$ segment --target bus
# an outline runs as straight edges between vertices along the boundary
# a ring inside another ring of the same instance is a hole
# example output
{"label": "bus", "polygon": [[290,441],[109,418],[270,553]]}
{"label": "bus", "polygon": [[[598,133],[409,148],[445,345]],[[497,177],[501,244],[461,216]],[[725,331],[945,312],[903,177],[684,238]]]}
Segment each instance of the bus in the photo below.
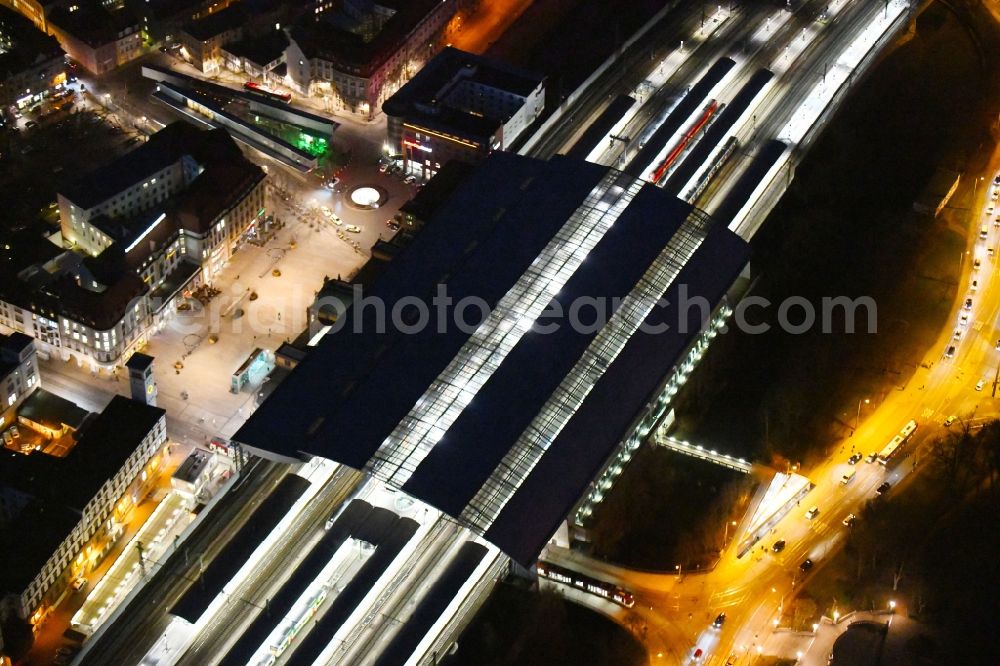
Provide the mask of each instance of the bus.
{"label": "bus", "polygon": [[887,465],[890,460],[897,455],[909,440],[917,428],[917,424],[914,420],[910,420],[897,435],[893,437],[885,447],[878,455],[878,462],[884,466]]}
{"label": "bus", "polygon": [[275,92],[252,81],[246,81],[243,86],[246,91],[265,98],[283,102],[287,104],[291,102],[292,97],[290,94]]}
{"label": "bus", "polygon": [[634,598],[631,592],[614,584],[594,579],[590,577],[547,562],[538,561],[536,565],[537,572],[540,577],[570,586],[591,594],[602,597],[627,608],[634,607]]}

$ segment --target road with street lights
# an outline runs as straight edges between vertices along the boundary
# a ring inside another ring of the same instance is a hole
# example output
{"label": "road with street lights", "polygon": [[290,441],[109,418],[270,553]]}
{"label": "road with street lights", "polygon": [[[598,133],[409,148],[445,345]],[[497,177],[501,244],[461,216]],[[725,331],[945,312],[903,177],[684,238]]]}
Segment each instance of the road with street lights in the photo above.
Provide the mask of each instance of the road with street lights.
{"label": "road with street lights", "polygon": [[[824,461],[809,470],[801,470],[816,486],[746,556],[736,556],[740,535],[734,535],[715,569],[702,573],[655,574],[632,571],[587,558],[576,552],[550,546],[544,559],[629,588],[636,594],[636,607],[629,612],[609,608],[582,595],[579,600],[625,623],[634,614],[646,624],[647,648],[663,663],[679,663],[746,664],[760,652],[774,629],[787,623],[786,607],[805,578],[824,563],[842,543],[851,528],[844,522],[852,515],[860,515],[865,504],[879,496],[879,486],[890,484],[884,495],[906,491],[907,477],[921,466],[921,446],[945,433],[951,416],[950,428],[975,427],[997,415],[993,394],[1000,357],[1000,296],[993,261],[988,252],[991,243],[1000,243],[997,202],[1000,197],[1000,170],[982,177],[984,186],[977,189],[967,257],[980,258],[980,267],[966,260],[951,318],[911,378],[877,405],[872,398],[860,398],[855,433],[835,446]],[[886,465],[866,461],[871,454],[879,453],[910,419],[917,421],[918,429],[899,455]],[[964,308],[974,279],[977,283],[971,309]],[[712,626],[719,613],[727,614],[721,627]],[[956,345],[954,357],[946,358],[946,349]],[[953,338],[956,327],[964,331],[960,341]],[[778,540],[786,542],[778,553],[773,546]],[[864,456],[852,465],[849,461],[858,452]],[[963,313],[969,315],[969,325],[960,324]],[[979,234],[984,223],[988,226],[986,239]],[[819,510],[813,518],[806,515],[813,506]],[[980,379],[987,380],[980,391],[975,388]],[[813,566],[802,567],[807,558]]]}

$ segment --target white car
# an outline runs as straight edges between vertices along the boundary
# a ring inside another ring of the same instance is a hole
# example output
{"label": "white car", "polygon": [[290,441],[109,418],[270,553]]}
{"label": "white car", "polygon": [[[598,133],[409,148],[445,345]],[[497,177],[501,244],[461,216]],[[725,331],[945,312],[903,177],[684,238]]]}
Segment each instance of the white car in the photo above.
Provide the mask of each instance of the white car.
{"label": "white car", "polygon": [[811,520],[815,518],[820,512],[817,506],[812,506],[805,514],[806,520]]}
{"label": "white car", "polygon": [[356,233],[360,233],[361,231],[360,227],[359,227],[355,225],[348,225],[344,228],[349,232]]}
{"label": "white car", "polygon": [[986,383],[986,380],[982,379],[980,380],[979,380],[975,386],[975,390],[978,392],[982,391]]}
{"label": "white car", "polygon": [[326,217],[329,218],[333,216],[333,212],[330,208],[326,206],[322,206],[321,209],[322,214]]}

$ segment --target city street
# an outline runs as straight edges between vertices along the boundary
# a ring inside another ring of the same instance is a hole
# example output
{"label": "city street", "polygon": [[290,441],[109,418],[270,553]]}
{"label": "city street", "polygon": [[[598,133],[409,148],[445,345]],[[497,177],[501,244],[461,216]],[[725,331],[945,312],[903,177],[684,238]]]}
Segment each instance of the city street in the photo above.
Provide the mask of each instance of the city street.
{"label": "city street", "polygon": [[[653,637],[668,636],[667,642],[647,636],[646,645],[651,654],[664,654],[662,663],[689,663],[694,651],[701,648],[708,664],[723,664],[731,656],[741,665],[759,654],[772,654],[788,621],[786,607],[807,575],[799,567],[807,557],[819,568],[840,546],[849,528],[842,524],[849,513],[860,514],[865,502],[875,497],[878,485],[889,482],[889,494],[906,491],[906,477],[921,465],[920,447],[946,432],[945,419],[956,415],[955,429],[965,422],[973,427],[997,415],[993,392],[1000,355],[1000,292],[987,248],[1000,240],[995,197],[1000,190],[992,181],[1000,176],[1000,151],[992,161],[994,169],[983,175],[977,188],[966,255],[974,260],[963,260],[962,286],[956,299],[953,318],[907,383],[878,402],[876,395],[859,405],[859,424],[854,434],[833,447],[826,461],[800,472],[816,486],[746,557],[735,556],[740,537],[734,537],[713,570],[703,573],[655,574],[635,572],[590,559],[578,553],[550,546],[542,558],[633,590],[638,598],[632,611],[657,630]],[[846,460],[852,455],[878,453],[911,418],[919,427],[898,458],[886,465],[862,461],[851,467]],[[825,664],[832,638],[806,642],[803,663]],[[607,603],[589,595],[581,595],[580,601],[608,615]],[[964,309],[973,279],[979,283],[971,310]],[[628,614],[616,608],[611,616],[634,630]],[[728,615],[721,630],[711,624],[720,611]],[[954,343],[957,348],[953,359],[944,358],[944,351]],[[770,547],[781,539],[788,544],[777,554]],[[956,327],[966,331],[960,344],[953,339]],[[803,514],[814,505],[820,510],[812,520]],[[851,469],[857,473],[846,485],[840,481]],[[980,238],[981,224],[988,223],[987,239]],[[968,312],[970,324],[963,326],[959,317]],[[987,380],[980,391],[975,386],[980,379]],[[981,260],[980,269],[973,266],[975,257]]]}

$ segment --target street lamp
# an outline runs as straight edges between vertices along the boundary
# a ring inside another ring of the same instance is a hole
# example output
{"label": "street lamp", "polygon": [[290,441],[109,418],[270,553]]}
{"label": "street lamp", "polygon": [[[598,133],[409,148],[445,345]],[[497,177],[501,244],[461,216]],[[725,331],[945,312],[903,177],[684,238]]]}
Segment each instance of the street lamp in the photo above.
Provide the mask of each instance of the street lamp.
{"label": "street lamp", "polygon": [[852,430],[852,436],[859,425],[860,418],[860,414],[862,403],[866,405],[870,404],[870,399],[865,398],[859,401],[857,411],[855,426]]}
{"label": "street lamp", "polygon": [[[735,520],[733,521],[729,521],[725,524],[725,528],[723,545],[722,550],[724,550],[727,544],[728,538],[728,529],[730,525],[734,527],[738,524]],[[720,553],[721,555],[721,550]]]}
{"label": "street lamp", "polygon": [[896,601],[894,600],[890,600],[889,603],[889,607],[890,611],[894,613],[896,606]]}
{"label": "street lamp", "polygon": [[680,579],[682,570],[682,566],[681,564],[677,564],[676,566],[675,564],[675,569],[677,572],[677,576],[678,580]]}

